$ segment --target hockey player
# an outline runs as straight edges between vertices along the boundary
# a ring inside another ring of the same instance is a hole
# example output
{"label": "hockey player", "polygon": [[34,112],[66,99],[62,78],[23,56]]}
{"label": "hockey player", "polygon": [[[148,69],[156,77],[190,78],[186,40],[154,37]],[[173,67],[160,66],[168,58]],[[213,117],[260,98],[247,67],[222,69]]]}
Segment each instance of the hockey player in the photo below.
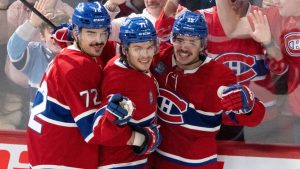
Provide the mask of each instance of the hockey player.
{"label": "hockey player", "polygon": [[101,94],[99,91],[103,67],[100,56],[107,41],[110,30],[110,18],[105,8],[98,2],[90,3],[87,2],[83,3],[79,3],[74,12],[72,17],[74,45],[69,46],[61,51],[52,61],[48,67],[35,97],[34,104],[32,109],[27,131],[27,140],[29,159],[31,168],[75,168],[96,169],[98,165],[98,145],[89,143],[98,143],[92,134],[92,124],[94,115],[100,104]]}
{"label": "hockey player", "polygon": [[[217,9],[216,6],[205,10],[197,10],[196,13],[202,13],[205,18],[208,27],[209,33],[206,50],[207,55],[215,60],[228,66],[228,67],[236,73],[238,83],[249,86],[250,82],[257,82],[266,87],[272,86],[271,76],[265,65],[265,61],[266,57],[262,46],[251,38],[245,39],[232,39],[226,36],[219,20]],[[169,37],[172,27],[169,25],[173,25],[175,19],[174,17],[177,9],[186,10],[185,8],[179,5],[179,0],[168,0],[164,9],[156,23],[156,30],[166,30],[164,31],[159,31],[159,38]],[[218,134],[218,139],[225,140],[234,140],[243,141],[244,139],[243,126],[222,125],[221,130]],[[240,15],[246,15],[249,4],[248,0],[240,4]],[[273,101],[276,97],[270,93],[268,90],[263,90],[269,94],[268,100],[262,100],[265,101]],[[169,30],[165,29],[169,27]]]}
{"label": "hockey player", "polygon": [[[115,169],[119,168],[138,169],[145,169],[149,167],[147,164],[147,156],[156,149],[159,144],[161,139],[158,128],[156,124],[157,87],[153,76],[149,70],[154,55],[158,49],[157,42],[156,32],[151,22],[144,17],[127,18],[121,27],[119,36],[121,41],[120,56],[118,55],[109,61],[108,65],[104,69],[102,88],[102,92],[103,100],[101,106],[103,106],[96,114],[94,128],[94,137],[96,137],[101,141],[100,152],[100,168]],[[130,99],[133,103],[129,102],[127,109],[130,114],[124,115],[123,110],[114,105],[114,102],[118,102],[120,98],[120,94]]]}
{"label": "hockey player", "polygon": [[239,125],[244,125],[252,127],[258,125],[264,117],[265,109],[263,105],[246,86],[237,84],[236,77],[232,71],[226,66],[213,60],[205,55],[203,51],[205,47],[208,33],[206,23],[203,15],[190,12],[186,12],[175,20],[172,32],[171,39],[172,44],[161,44],[160,56],[154,58],[153,73],[158,81],[160,87],[158,101],[158,113],[160,128],[163,140],[157,151],[153,164],[156,169],[174,168],[179,169],[217,169],[217,154],[216,135],[220,128],[222,120],[226,119],[230,119],[235,123]]}

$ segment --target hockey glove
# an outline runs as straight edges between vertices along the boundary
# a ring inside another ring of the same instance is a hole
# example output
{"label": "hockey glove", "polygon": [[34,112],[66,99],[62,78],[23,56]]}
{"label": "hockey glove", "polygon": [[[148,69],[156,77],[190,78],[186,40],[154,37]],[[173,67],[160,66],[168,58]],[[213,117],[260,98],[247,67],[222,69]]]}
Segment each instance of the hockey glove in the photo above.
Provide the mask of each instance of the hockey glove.
{"label": "hockey glove", "polygon": [[222,86],[221,86],[218,91],[218,96],[222,99],[221,102],[224,109],[224,110],[229,111],[233,111],[234,113],[241,114],[246,114],[252,111],[252,108],[253,110],[255,100],[253,92],[247,87],[242,85],[237,84],[226,87]]}
{"label": "hockey glove", "polygon": [[116,94],[112,95],[107,105],[106,109],[107,109],[109,113],[108,116],[107,116],[110,121],[114,122],[119,125],[123,125],[128,123],[132,116],[132,113],[134,109],[133,103],[128,99],[124,97],[120,94]]}
{"label": "hockey glove", "polygon": [[64,48],[66,47],[74,41],[72,37],[72,28],[71,24],[67,23],[62,23],[62,24],[58,26],[55,30],[53,30],[51,38],[55,40],[54,41],[62,48]]}
{"label": "hockey glove", "polygon": [[[142,134],[144,139],[144,140],[141,145],[133,145],[133,151],[138,155],[146,155],[151,153],[155,151],[160,144],[161,142],[161,136],[159,132],[159,126],[155,125],[152,125],[148,127],[142,127],[134,126],[133,129],[136,133],[136,135]],[[141,137],[136,137],[135,135],[135,139],[139,139]],[[137,142],[139,141],[135,141],[133,142]]]}

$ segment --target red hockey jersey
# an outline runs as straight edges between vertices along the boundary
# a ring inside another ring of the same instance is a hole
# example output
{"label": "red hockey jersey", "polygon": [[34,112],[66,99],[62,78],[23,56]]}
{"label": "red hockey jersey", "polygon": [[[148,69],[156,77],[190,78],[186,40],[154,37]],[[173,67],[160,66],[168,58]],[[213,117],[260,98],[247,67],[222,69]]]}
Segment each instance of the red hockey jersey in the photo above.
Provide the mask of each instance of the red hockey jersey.
{"label": "red hockey jersey", "polygon": [[72,167],[76,168],[95,169],[98,165],[98,145],[94,144],[87,144],[95,141],[92,136],[92,123],[94,115],[100,104],[101,97],[99,89],[102,73],[102,63],[99,57],[93,58],[80,51],[66,48],[60,53],[59,53],[49,65],[39,89],[36,95],[29,122],[27,132],[27,141],[29,157],[29,161],[32,167],[47,168]]}
{"label": "red hockey jersey", "polygon": [[[217,149],[215,136],[219,130],[223,118],[229,118],[229,116],[222,116],[223,112],[220,99],[217,95],[217,91],[220,86],[227,86],[236,83],[236,77],[232,71],[226,66],[207,57],[201,65],[193,70],[181,70],[176,66],[173,54],[173,47],[169,44],[162,45],[160,56],[155,57],[153,68],[153,73],[158,81],[160,87],[158,101],[158,111],[159,123],[161,126],[160,130],[163,139],[154,158],[154,167],[158,169],[174,168],[179,169],[209,169],[216,169],[217,155]],[[262,103],[256,100],[254,108],[251,114],[245,115],[239,114],[235,114],[232,120],[239,125],[254,126],[258,125],[263,118],[265,109]]]}
{"label": "red hockey jersey", "polygon": [[[141,169],[147,168],[147,156],[137,156],[132,150],[132,146],[126,145],[127,142],[132,134],[132,130],[130,126],[139,126],[143,127],[148,126],[156,120],[157,88],[154,78],[151,73],[143,73],[128,67],[126,63],[120,60],[119,55],[110,60],[104,70],[102,88],[103,101],[101,105],[101,109],[96,113],[94,128],[94,136],[101,141],[100,152],[100,168],[121,168],[125,167],[129,169]],[[109,113],[106,109],[107,101],[108,103],[109,96],[118,93],[130,99],[135,104],[135,110],[133,111],[132,118],[127,125],[120,126],[107,119],[107,114]]]}

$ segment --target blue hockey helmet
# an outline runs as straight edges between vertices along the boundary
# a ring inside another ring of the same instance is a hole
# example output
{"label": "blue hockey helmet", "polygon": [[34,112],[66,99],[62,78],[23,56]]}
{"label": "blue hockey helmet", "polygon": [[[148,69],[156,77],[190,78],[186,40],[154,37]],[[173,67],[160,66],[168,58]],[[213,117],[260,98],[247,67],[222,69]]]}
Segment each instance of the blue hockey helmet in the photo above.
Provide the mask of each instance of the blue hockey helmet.
{"label": "blue hockey helmet", "polygon": [[150,41],[155,41],[156,43],[157,37],[156,31],[150,20],[144,17],[140,16],[136,17],[131,17],[127,18],[121,26],[120,28],[119,39],[121,40],[121,44],[125,47],[126,47],[131,43],[143,42]]}
{"label": "blue hockey helmet", "polygon": [[104,6],[100,3],[96,1],[97,2],[82,2],[77,5],[75,9],[72,17],[72,21],[73,25],[79,29],[83,28],[94,29],[100,29],[102,28],[110,30],[111,24],[110,16]]}
{"label": "blue hockey helmet", "polygon": [[194,36],[202,38],[206,38],[208,34],[208,31],[206,22],[203,15],[202,14],[198,14],[188,11],[187,11],[184,13],[176,19],[174,25],[173,24],[172,34],[175,35],[179,35]]}

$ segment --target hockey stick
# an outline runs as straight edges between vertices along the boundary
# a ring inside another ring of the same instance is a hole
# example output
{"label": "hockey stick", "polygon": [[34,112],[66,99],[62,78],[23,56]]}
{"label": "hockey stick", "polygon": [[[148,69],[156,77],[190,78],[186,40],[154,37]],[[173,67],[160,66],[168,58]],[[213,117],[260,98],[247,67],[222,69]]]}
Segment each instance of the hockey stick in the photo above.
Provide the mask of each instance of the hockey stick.
{"label": "hockey stick", "polygon": [[33,12],[37,15],[50,26],[55,30],[57,29],[56,25],[55,25],[47,18],[37,10],[29,3],[25,0],[20,0],[21,2]]}

